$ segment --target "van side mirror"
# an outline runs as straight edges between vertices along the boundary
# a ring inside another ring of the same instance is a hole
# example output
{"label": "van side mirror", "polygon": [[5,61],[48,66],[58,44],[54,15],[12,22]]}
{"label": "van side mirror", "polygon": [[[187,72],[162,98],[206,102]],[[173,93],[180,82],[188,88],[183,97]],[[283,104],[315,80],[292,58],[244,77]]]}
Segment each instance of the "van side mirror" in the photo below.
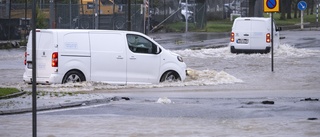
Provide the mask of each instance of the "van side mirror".
{"label": "van side mirror", "polygon": [[156,54],[159,54],[161,50],[160,51],[160,47],[157,46],[156,50],[157,48]]}
{"label": "van side mirror", "polygon": [[282,31],[282,28],[280,27],[276,27],[276,31]]}
{"label": "van side mirror", "polygon": [[158,45],[152,44],[152,53],[155,54],[159,54],[161,51],[160,47],[156,46]]}

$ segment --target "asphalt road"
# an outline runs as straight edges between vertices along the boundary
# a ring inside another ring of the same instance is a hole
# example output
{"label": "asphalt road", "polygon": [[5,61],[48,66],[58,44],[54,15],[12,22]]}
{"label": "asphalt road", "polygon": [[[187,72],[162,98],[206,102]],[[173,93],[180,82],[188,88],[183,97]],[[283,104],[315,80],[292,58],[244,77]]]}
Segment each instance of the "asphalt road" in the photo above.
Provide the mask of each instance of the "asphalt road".
{"label": "asphalt road", "polygon": [[[113,101],[109,103],[58,110],[39,112],[37,116],[37,132],[38,136],[51,137],[60,136],[64,136],[68,137],[72,136],[79,137],[93,136],[148,137],[153,136],[157,137],[166,136],[174,137],[185,136],[213,136],[236,137],[259,136],[303,137],[320,136],[319,127],[320,129],[319,114],[320,114],[319,101],[315,101],[315,97],[320,97],[320,92],[317,90],[230,90],[226,91],[222,90],[216,90],[208,85],[199,89],[197,87],[177,88],[135,89],[129,90],[109,91],[108,94],[120,97],[129,97],[130,101],[122,99]],[[0,136],[31,136],[31,114],[0,116]],[[305,98],[310,96],[314,98]]]}

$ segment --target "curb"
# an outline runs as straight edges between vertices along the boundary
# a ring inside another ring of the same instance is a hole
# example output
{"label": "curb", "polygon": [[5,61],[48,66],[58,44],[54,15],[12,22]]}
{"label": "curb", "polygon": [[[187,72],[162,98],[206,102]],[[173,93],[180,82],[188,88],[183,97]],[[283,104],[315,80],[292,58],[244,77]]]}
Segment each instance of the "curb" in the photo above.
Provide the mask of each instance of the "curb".
{"label": "curb", "polygon": [[8,95],[4,96],[0,96],[0,99],[7,99],[17,97],[25,94],[27,92],[25,91],[22,91]]}
{"label": "curb", "polygon": [[[37,112],[42,111],[58,109],[60,109],[72,107],[86,106],[101,103],[108,103],[113,99],[111,98],[105,98],[103,99],[96,99],[85,101],[79,101],[67,103],[60,103],[56,105],[44,106],[37,107]],[[23,109],[18,109],[8,110],[0,111],[0,115],[9,115],[25,113],[32,112],[32,108],[21,108]]]}

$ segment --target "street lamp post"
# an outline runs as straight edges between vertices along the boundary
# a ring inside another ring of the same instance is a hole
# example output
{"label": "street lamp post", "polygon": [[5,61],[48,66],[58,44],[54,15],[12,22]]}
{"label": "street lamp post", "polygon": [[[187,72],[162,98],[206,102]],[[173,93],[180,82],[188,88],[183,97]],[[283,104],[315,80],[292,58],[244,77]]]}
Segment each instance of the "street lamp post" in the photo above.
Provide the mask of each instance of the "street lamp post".
{"label": "street lamp post", "polygon": [[131,0],[128,0],[128,15],[127,26],[128,24],[127,29],[129,31],[131,31]]}

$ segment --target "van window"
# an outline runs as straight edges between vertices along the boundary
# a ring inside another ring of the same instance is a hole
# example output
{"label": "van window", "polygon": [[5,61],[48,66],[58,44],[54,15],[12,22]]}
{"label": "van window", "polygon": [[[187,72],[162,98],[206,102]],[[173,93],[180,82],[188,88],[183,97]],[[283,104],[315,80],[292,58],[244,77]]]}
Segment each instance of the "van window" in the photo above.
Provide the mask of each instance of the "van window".
{"label": "van window", "polygon": [[143,37],[138,35],[128,34],[127,33],[127,38],[128,46],[131,51],[135,53],[140,53],[153,54],[157,54],[157,46],[153,43],[147,39]]}

